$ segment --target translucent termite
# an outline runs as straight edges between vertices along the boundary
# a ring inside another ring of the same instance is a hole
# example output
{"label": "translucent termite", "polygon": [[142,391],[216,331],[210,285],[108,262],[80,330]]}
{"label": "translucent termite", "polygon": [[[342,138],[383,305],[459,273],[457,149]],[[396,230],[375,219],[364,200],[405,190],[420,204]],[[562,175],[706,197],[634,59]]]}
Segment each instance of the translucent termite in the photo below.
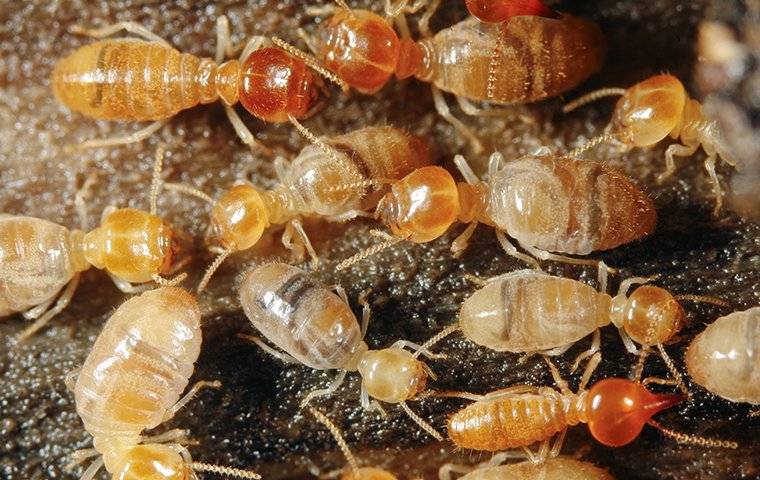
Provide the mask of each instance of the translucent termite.
{"label": "translucent termite", "polygon": [[[411,7],[402,2],[394,6],[386,2],[386,15],[397,20],[403,28],[401,38],[393,29],[390,20],[366,10],[351,9],[342,1],[336,1],[339,7],[333,15],[321,24],[318,35],[309,42],[319,59],[332,71],[349,85],[364,93],[373,93],[383,87],[393,74],[400,79],[414,76],[432,85],[436,110],[470,140],[477,151],[483,150],[480,140],[460,121],[451,114],[441,91],[455,94],[465,114],[479,115],[484,113],[467,100],[473,100],[505,105],[528,103],[559,95],[577,86],[601,67],[606,51],[606,42],[598,26],[592,22],[563,13],[556,19],[533,16],[516,16],[505,27],[482,23],[472,17],[433,35],[427,25],[441,0],[417,1]],[[427,12],[422,16],[419,27],[424,39],[416,43],[410,38],[402,14],[416,11],[427,3]]]}
{"label": "translucent termite", "polygon": [[500,465],[504,460],[518,455],[524,457],[523,452],[505,452],[494,455],[485,465],[473,468],[459,465],[447,464],[439,469],[439,480],[452,480],[452,473],[467,473],[457,480],[518,480],[531,479],[554,480],[615,480],[608,472],[590,463],[567,457],[561,457],[547,458],[539,463],[527,461],[505,465]]}
{"label": "translucent termite", "polygon": [[183,444],[185,431],[175,430],[153,437],[141,436],[144,430],[154,428],[169,420],[203,387],[220,387],[219,382],[198,382],[180,399],[180,394],[185,390],[201,348],[201,314],[195,299],[185,290],[175,287],[164,287],[145,292],[123,303],[110,318],[99,335],[81,369],[67,377],[67,384],[74,392],[77,411],[88,433],[92,435],[94,448],[76,452],[72,466],[92,457],[99,456],[85,471],[79,480],[92,480],[103,465],[113,479],[145,479],[178,480],[197,479],[195,473],[204,471],[250,479],[259,479],[259,474],[233,468],[194,462]]}
{"label": "translucent termite", "polygon": [[[154,121],[149,126],[125,137],[86,141],[80,148],[117,145],[140,141],[148,137],[180,111],[222,99],[228,117],[242,141],[251,147],[260,145],[232,108],[238,101],[251,114],[264,121],[275,123],[290,121],[300,127],[298,121],[311,113],[319,96],[320,84],[307,65],[322,70],[307,58],[299,58],[280,48],[262,47],[267,38],[253,36],[242,50],[239,60],[222,61],[237,50],[230,41],[227,17],[220,17],[217,22],[217,47],[215,60],[179,52],[163,39],[134,22],[122,22],[96,29],[75,28],[74,32],[102,39],[123,30],[141,38],[105,39],[82,47],[57,63],[52,76],[52,85],[56,98],[67,107],[92,118],[133,121]],[[331,79],[335,76],[324,71]]]}
{"label": "translucent termite", "polygon": [[[425,390],[428,378],[432,373],[426,365],[416,358],[422,353],[428,353],[415,344],[404,340],[397,341],[389,348],[371,351],[363,340],[370,317],[370,307],[364,295],[360,299],[363,309],[361,329],[342,289],[336,286],[339,296],[314,280],[304,271],[284,263],[270,263],[259,266],[247,273],[240,285],[240,301],[245,313],[254,326],[267,339],[286,353],[278,352],[255,337],[247,337],[256,342],[262,349],[285,362],[301,364],[317,370],[339,369],[340,373],[327,389],[312,391],[301,403],[306,406],[313,398],[331,394],[340,386],[347,372],[358,371],[362,378],[361,403],[364,408],[383,409],[375,402],[370,402],[370,397],[385,402],[399,404],[408,416],[435,439],[442,440],[440,434],[409,408],[406,402]],[[412,354],[403,347],[416,348]]]}
{"label": "translucent termite", "polygon": [[[424,167],[393,184],[390,191],[378,204],[375,215],[394,235],[386,242],[347,259],[338,266],[339,270],[367,257],[382,248],[404,240],[420,243],[438,238],[457,220],[470,224],[452,244],[454,254],[462,253],[478,222],[494,227],[498,238],[507,253],[538,268],[535,258],[598,266],[601,278],[605,277],[608,269],[602,262],[573,258],[550,253],[558,252],[576,255],[586,255],[594,251],[611,249],[647,236],[655,229],[656,213],[651,200],[628,177],[604,164],[541,152],[509,162],[501,169],[501,155],[496,153],[491,156],[489,182],[480,181],[460,155],[454,159],[468,183],[457,183],[447,171],[439,167]],[[506,237],[505,233],[516,239],[522,248],[536,258],[519,253]]]}
{"label": "translucent termite", "polygon": [[587,144],[575,150],[572,154],[577,155],[600,143],[613,141],[621,143],[625,149],[653,146],[669,136],[681,142],[669,146],[665,152],[666,170],[657,178],[660,183],[676,171],[674,157],[692,156],[701,145],[707,154],[704,165],[710,177],[716,199],[714,214],[718,214],[722,206],[723,194],[715,169],[718,156],[733,166],[737,166],[725,144],[717,123],[706,118],[701,105],[698,101],[689,97],[681,81],[675,76],[664,74],[651,77],[627,89],[617,88],[607,88],[592,92],[566,105],[563,110],[569,112],[585,104],[607,96],[620,96],[605,134],[590,140]]}
{"label": "translucent termite", "polygon": [[[387,183],[401,178],[417,168],[431,163],[430,147],[423,139],[396,128],[387,126],[365,128],[346,134],[317,140],[319,145],[306,146],[289,165],[281,156],[274,161],[280,184],[272,190],[262,191],[249,184],[238,185],[226,192],[215,202],[205,194],[185,185],[165,184],[166,188],[179,190],[199,197],[212,205],[211,228],[223,251],[207,272],[200,286],[201,291],[216,269],[229,254],[251,248],[259,241],[265,229],[272,225],[287,224],[282,239],[283,243],[294,252],[297,260],[303,259],[304,249],[308,252],[316,266],[318,258],[301,223],[301,217],[321,217],[331,221],[344,221],[359,216],[364,216],[375,207]],[[295,232],[301,242],[292,242]]]}
{"label": "translucent termite", "polygon": [[185,262],[174,262],[181,249],[178,232],[156,215],[163,148],[157,152],[150,198],[150,212],[129,208],[118,209],[111,207],[104,210],[100,226],[88,232],[83,191],[90,187],[90,179],[75,197],[83,230],[70,230],[63,226],[39,218],[15,216],[0,216],[0,317],[24,311],[24,318],[36,320],[19,335],[19,340],[25,339],[40,329],[68,305],[76,290],[81,273],[92,266],[106,270],[121,291],[132,293],[144,290],[144,286],[135,286],[131,283],[155,282],[161,285],[171,285],[184,278],[184,274],[170,281],[161,276],[171,274]]}
{"label": "translucent termite", "polygon": [[733,313],[718,319],[693,339],[686,353],[685,360],[689,375],[694,381],[713,393],[732,401],[760,404],[760,339],[760,306]]}

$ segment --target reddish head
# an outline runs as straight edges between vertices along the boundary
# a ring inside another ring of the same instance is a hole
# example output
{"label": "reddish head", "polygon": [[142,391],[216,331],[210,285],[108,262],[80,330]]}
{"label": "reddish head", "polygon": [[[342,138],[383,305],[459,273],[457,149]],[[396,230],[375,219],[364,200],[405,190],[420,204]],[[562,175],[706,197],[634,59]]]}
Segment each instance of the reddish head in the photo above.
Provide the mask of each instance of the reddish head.
{"label": "reddish head", "polygon": [[482,22],[487,23],[502,23],[507,21],[516,16],[539,16],[549,18],[559,18],[559,14],[553,10],[547,7],[539,0],[465,0],[468,12]]}
{"label": "reddish head", "polygon": [[586,411],[589,429],[596,440],[605,445],[616,447],[625,445],[633,441],[653,415],[678,403],[686,397],[681,394],[657,394],[650,392],[641,384],[622,378],[608,378],[597,383],[589,390],[586,402]]}
{"label": "reddish head", "polygon": [[275,123],[288,121],[289,114],[298,119],[304,117],[318,99],[318,81],[303,61],[278,48],[268,47],[256,50],[249,55],[242,65],[239,92],[240,104],[253,115],[265,121]]}

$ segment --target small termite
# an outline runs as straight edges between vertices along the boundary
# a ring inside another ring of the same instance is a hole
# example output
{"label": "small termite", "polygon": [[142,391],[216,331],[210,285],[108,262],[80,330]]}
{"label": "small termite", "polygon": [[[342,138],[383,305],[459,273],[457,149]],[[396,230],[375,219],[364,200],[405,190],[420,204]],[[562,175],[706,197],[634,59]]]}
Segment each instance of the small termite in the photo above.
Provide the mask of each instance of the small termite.
{"label": "small termite", "polygon": [[[431,163],[430,147],[423,139],[396,128],[387,126],[365,128],[343,135],[318,140],[325,148],[307,145],[289,165],[282,157],[275,158],[275,168],[280,184],[272,190],[263,192],[249,184],[238,185],[226,192],[215,202],[205,194],[186,185],[166,184],[165,188],[178,190],[197,196],[212,205],[211,227],[223,250],[209,268],[198,289],[203,290],[214,272],[229,254],[248,249],[258,242],[266,228],[272,225],[287,224],[282,238],[283,244],[295,253],[297,259],[302,259],[304,247],[317,267],[318,258],[301,223],[301,217],[321,217],[331,221],[342,222],[358,216],[364,216],[375,207],[386,184],[401,178],[417,168]],[[293,243],[294,231],[299,236],[301,243]]]}
{"label": "small termite", "polygon": [[30,217],[0,216],[0,315],[7,315],[26,310],[23,317],[36,320],[19,334],[18,340],[24,340],[42,328],[68,305],[77,288],[81,273],[92,266],[106,270],[118,288],[127,293],[134,293],[146,289],[133,283],[155,282],[161,285],[172,285],[182,280],[185,273],[169,281],[161,276],[177,271],[185,262],[174,262],[181,248],[178,233],[157,215],[157,201],[161,185],[160,174],[164,148],[158,148],[150,194],[150,212],[129,208],[118,209],[110,207],[104,210],[100,226],[88,232],[83,191],[89,188],[92,176],[76,196],[82,230],[72,230],[46,220]]}
{"label": "small termite", "polygon": [[343,0],[336,0],[337,12],[321,24],[316,39],[307,41],[323,63],[350,86],[363,93],[373,93],[383,87],[393,74],[400,79],[412,77],[431,84],[437,112],[469,139],[478,154],[483,148],[477,136],[451,113],[441,91],[454,94],[465,113],[472,115],[495,114],[478,108],[468,100],[483,101],[500,105],[529,103],[556,96],[577,86],[601,67],[606,51],[604,36],[595,23],[563,13],[558,19],[529,16],[514,17],[504,28],[470,18],[433,35],[427,25],[441,0],[421,0],[409,8],[404,1],[394,7],[386,1],[386,16],[392,18],[407,12],[415,12],[427,3],[427,10],[420,20],[419,28],[424,39],[418,42],[413,41],[404,27],[400,39],[388,19],[366,10],[350,9]]}
{"label": "small termite", "polygon": [[[330,431],[348,463],[348,467],[345,472],[340,476],[341,480],[397,480],[397,477],[386,470],[373,467],[360,467],[356,459],[350,450],[338,427],[325,415],[313,407],[309,406],[308,409],[311,414]],[[333,476],[329,474],[326,476]]]}
{"label": "small termite", "polygon": [[760,306],[733,313],[718,319],[693,339],[686,353],[685,361],[689,375],[694,381],[713,393],[734,402],[745,402],[757,405],[760,404],[760,343]]}
{"label": "small termite", "polygon": [[220,382],[199,381],[180,399],[180,394],[185,390],[201,348],[201,313],[196,301],[186,290],[176,287],[164,287],[143,293],[124,302],[110,318],[99,335],[81,369],[67,376],[66,383],[74,392],[77,412],[93,439],[94,448],[75,452],[70,467],[92,457],[99,456],[85,471],[79,480],[92,480],[103,465],[113,479],[139,478],[144,479],[179,480],[196,479],[195,472],[211,472],[247,479],[260,479],[254,472],[193,461],[187,449],[182,444],[185,431],[173,430],[155,437],[142,437],[143,430],[155,428],[170,419],[204,387],[220,387]]}
{"label": "small termite", "polygon": [[710,177],[716,199],[714,214],[719,214],[723,201],[723,194],[715,169],[718,156],[736,168],[736,163],[728,151],[716,122],[706,119],[700,102],[689,97],[681,81],[674,76],[664,74],[651,77],[627,89],[617,88],[606,88],[589,93],[566,105],[562,110],[566,113],[586,104],[607,96],[622,96],[616,105],[611,121],[604,134],[591,140],[571,153],[576,156],[601,143],[608,142],[620,142],[625,149],[653,146],[669,136],[681,142],[669,146],[665,152],[666,170],[658,176],[658,182],[662,182],[673,174],[676,169],[674,158],[692,156],[701,145],[707,154],[704,165]]}
{"label": "small termite", "polygon": [[[599,381],[586,391],[585,387],[600,359],[597,352],[587,365],[577,393],[572,392],[553,364],[545,357],[559,390],[550,387],[516,386],[500,390],[484,395],[476,395],[459,392],[444,393],[440,396],[458,396],[476,401],[454,413],[448,420],[448,436],[459,448],[487,451],[499,451],[521,447],[531,460],[537,463],[549,456],[555,456],[559,453],[566,428],[586,422],[592,436],[603,445],[619,447],[634,441],[647,423],[682,443],[729,448],[738,448],[737,443],[702,438],[674,432],[650,419],[653,415],[682,401],[687,396],[682,394],[658,394],[650,392],[643,384],[622,378],[609,378]],[[527,448],[538,441],[543,443],[538,457]],[[549,439],[558,434],[558,440],[549,451],[548,445]]]}
{"label": "small termite", "polygon": [[[256,337],[245,336],[267,352],[287,363],[301,364],[317,370],[339,369],[340,373],[328,388],[310,392],[301,403],[305,407],[312,399],[333,393],[342,384],[347,372],[358,371],[362,378],[360,399],[364,408],[383,409],[375,402],[370,402],[370,397],[385,402],[399,404],[406,414],[425,431],[439,441],[442,435],[409,408],[406,402],[425,389],[428,377],[433,374],[424,363],[417,359],[421,353],[433,356],[414,343],[402,340],[396,342],[389,348],[371,351],[363,340],[370,317],[370,308],[365,294],[358,299],[363,306],[361,329],[349,305],[342,287],[336,286],[338,296],[314,280],[304,270],[282,263],[268,263],[251,270],[240,284],[240,302],[247,317],[263,336],[285,352],[278,352]],[[413,353],[408,352],[404,347],[418,349]]]}
{"label": "small termite", "polygon": [[[653,232],[656,222],[656,212],[650,199],[628,177],[603,164],[550,153],[543,150],[500,166],[502,157],[498,152],[492,155],[489,167],[490,175],[488,182],[480,181],[462,156],[456,156],[455,161],[467,183],[456,183],[451,175],[442,167],[424,167],[393,184],[390,191],[379,203],[375,215],[395,235],[385,242],[357,254],[338,265],[338,270],[346,268],[383,248],[404,240],[420,243],[438,238],[457,220],[468,223],[469,227],[451,244],[454,254],[462,253],[478,222],[494,227],[498,238],[507,253],[538,268],[535,258],[598,266],[603,284],[609,267],[602,262],[574,258],[548,253],[559,252],[584,256],[594,251],[607,250],[642,238]],[[519,253],[506,237],[505,233],[516,239],[522,248],[536,258]]]}
{"label": "small termite", "polygon": [[75,28],[73,32],[101,39],[124,30],[141,38],[107,39],[83,46],[57,64],[52,75],[52,85],[56,98],[67,107],[92,118],[111,120],[140,121],[154,121],[150,125],[128,136],[87,141],[78,146],[82,148],[120,145],[140,141],[150,136],[181,110],[221,100],[229,119],[242,141],[249,146],[264,148],[243,123],[232,107],[239,102],[252,115],[267,122],[277,123],[289,121],[302,129],[298,120],[309,116],[319,96],[320,82],[307,67],[311,67],[342,85],[341,81],[305,56],[295,56],[281,48],[261,47],[268,39],[260,36],[252,37],[242,50],[239,60],[221,61],[238,49],[231,44],[227,19],[223,16],[217,20],[217,46],[215,60],[179,52],[163,39],[136,23],[122,22],[96,29]]}
{"label": "small termite", "polygon": [[452,480],[452,473],[466,473],[457,480],[521,480],[530,479],[553,480],[615,480],[608,472],[590,463],[571,458],[563,457],[548,458],[540,463],[535,463],[527,461],[505,465],[499,465],[509,458],[518,456],[524,458],[524,452],[503,452],[493,456],[491,460],[482,465],[475,468],[452,464],[446,464],[439,469],[439,480]]}

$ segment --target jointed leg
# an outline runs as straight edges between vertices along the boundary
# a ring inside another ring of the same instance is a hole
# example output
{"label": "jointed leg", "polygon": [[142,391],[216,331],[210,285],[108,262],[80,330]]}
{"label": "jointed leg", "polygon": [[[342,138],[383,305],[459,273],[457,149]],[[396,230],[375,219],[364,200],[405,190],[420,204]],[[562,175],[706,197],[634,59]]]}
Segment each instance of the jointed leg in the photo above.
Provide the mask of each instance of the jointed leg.
{"label": "jointed leg", "polygon": [[714,154],[707,157],[704,163],[705,168],[711,180],[715,197],[715,206],[713,211],[714,217],[719,214],[722,207],[724,194],[721,188],[720,183],[715,170],[716,162],[716,158]]}
{"label": "jointed leg", "polygon": [[306,45],[309,50],[314,56],[318,57],[320,53],[319,50],[314,43],[312,38],[308,35],[304,29],[299,27],[297,30],[297,34]]}
{"label": "jointed leg", "polygon": [[105,460],[101,457],[96,460],[88,467],[80,478],[80,480],[92,480],[103,465]]}
{"label": "jointed leg", "polygon": [[248,340],[254,343],[260,348],[267,353],[285,363],[290,364],[302,364],[296,359],[287,353],[276,350],[265,343],[258,337],[252,335],[242,334],[238,334],[238,338],[239,337],[243,339]]}
{"label": "jointed leg", "polygon": [[311,258],[312,267],[315,269],[319,267],[319,259],[304,229],[300,219],[295,218],[290,221],[290,223],[298,234],[302,242],[305,247]]}
{"label": "jointed leg", "polygon": [[440,5],[441,0],[428,0],[427,7],[425,13],[422,15],[418,24],[418,29],[420,33],[421,37],[426,38],[432,37],[433,35],[429,27],[429,23],[431,19],[437,10]]}
{"label": "jointed leg", "polygon": [[286,159],[281,156],[277,156],[274,160],[273,164],[276,176],[278,180],[282,184],[287,184],[287,173],[290,169],[289,163]]}
{"label": "jointed leg", "polygon": [[541,270],[539,262],[534,258],[524,254],[518,251],[514,245],[509,241],[504,233],[498,229],[495,229],[496,236],[500,244],[507,254],[524,262],[531,266],[535,269],[540,271]]}
{"label": "jointed leg", "polygon": [[431,89],[436,110],[445,120],[452,124],[459,133],[469,140],[472,146],[474,152],[477,154],[481,153],[484,149],[482,143],[478,137],[462,122],[451,114],[450,110],[445,100],[441,91],[436,87],[432,85]]}
{"label": "jointed leg", "polygon": [[366,385],[362,382],[360,390],[360,403],[363,409],[369,411],[377,411],[385,419],[388,415],[385,410],[379,402],[375,400],[370,400]]}
{"label": "jointed leg", "polygon": [[585,351],[580,353],[576,358],[574,362],[572,367],[571,372],[575,372],[580,365],[582,361],[600,351],[600,345],[601,339],[600,334],[600,330],[597,328],[594,332],[591,344],[589,349]]}
{"label": "jointed leg", "polygon": [[[371,306],[368,300],[368,297],[371,292],[370,287],[362,292],[359,296],[358,300],[362,308],[361,334],[363,339],[366,335],[366,334],[371,316]],[[343,293],[344,302],[348,304],[345,292],[344,290]]]}
{"label": "jointed leg", "polygon": [[448,357],[444,354],[436,354],[430,351],[423,346],[413,342],[405,340],[398,340],[392,344],[390,348],[408,348],[414,351],[426,356],[431,359],[442,359]]}
{"label": "jointed leg", "polygon": [[313,399],[318,397],[330,395],[336,391],[344,381],[347,372],[344,370],[342,370],[331,383],[327,388],[323,389],[317,389],[312,391],[302,400],[301,404],[301,408],[302,408],[309,404]]}
{"label": "jointed leg", "polygon": [[78,272],[70,281],[56,302],[54,307],[49,310],[18,335],[17,340],[19,342],[23,341],[45,326],[48,322],[68,306],[77,288],[80,279],[80,275]]}
{"label": "jointed leg", "polygon": [[489,158],[488,171],[489,179],[492,179],[498,172],[501,168],[501,165],[504,159],[502,154],[498,152],[493,152]]}
{"label": "jointed leg", "polygon": [[263,36],[252,36],[247,42],[245,46],[241,51],[238,61],[242,64],[252,52],[259,49],[268,39]]}
{"label": "jointed leg", "polygon": [[64,471],[69,472],[76,466],[82,463],[88,459],[100,455],[100,453],[94,448],[87,448],[74,451],[70,456],[71,460],[64,466]]}
{"label": "jointed leg", "polygon": [[242,121],[232,106],[224,105],[225,112],[236,133],[243,143],[247,145],[252,149],[259,149],[266,155],[271,155],[272,151],[265,145],[256,139],[249,129]]}
{"label": "jointed leg", "polygon": [[559,371],[556,366],[547,356],[543,356],[544,361],[546,362],[550,369],[553,379],[563,394],[571,393],[570,389],[567,382],[562,378]]}
{"label": "jointed leg", "polygon": [[691,146],[676,144],[672,144],[667,149],[665,154],[666,170],[657,177],[657,182],[660,183],[672,175],[676,169],[674,158],[676,156],[680,156],[684,157],[693,155],[699,146],[698,144]]}
{"label": "jointed leg", "polygon": [[614,273],[618,270],[608,266],[601,261],[588,259],[580,259],[551,253],[534,247],[523,242],[518,242],[521,247],[533,256],[542,260],[547,260],[579,265],[588,265],[596,267],[599,271],[598,278],[600,285],[604,284],[606,287],[606,272]]}
{"label": "jointed leg", "polygon": [[85,232],[89,230],[89,225],[86,201],[90,194],[90,189],[96,180],[96,176],[93,171],[85,180],[81,187],[76,191],[74,202],[77,213],[79,217],[80,228]]}
{"label": "jointed leg", "polygon": [[453,473],[460,473],[465,474],[473,471],[476,467],[462,465],[450,463],[446,463],[438,469],[438,476],[439,480],[453,480]]}
{"label": "jointed leg", "polygon": [[217,381],[200,381],[194,384],[191,388],[165,415],[163,421],[166,421],[170,419],[181,409],[198,394],[199,391],[204,388],[214,388],[218,389],[222,385],[220,381],[216,380]]}
{"label": "jointed leg", "polygon": [[174,443],[183,444],[187,442],[188,431],[183,429],[173,429],[160,434],[148,436],[140,436],[139,440],[142,443]]}
{"label": "jointed leg", "polygon": [[341,214],[325,217],[326,220],[331,222],[342,223],[352,219],[360,217],[367,218],[374,218],[374,213],[361,210],[351,210]]}
{"label": "jointed leg", "polygon": [[75,387],[78,376],[81,370],[81,367],[79,367],[67,373],[64,378],[64,382],[66,386],[69,391],[74,392]]}
{"label": "jointed leg", "polygon": [[618,290],[617,295],[626,295],[630,287],[636,284],[645,284],[658,278],[660,275],[654,275],[649,277],[631,277],[622,281],[620,285]]}
{"label": "jointed leg", "polygon": [[292,222],[288,222],[282,234],[281,240],[286,249],[290,250],[292,257],[292,261],[296,263],[303,261],[305,254],[305,246],[300,242],[293,242],[294,229]]}
{"label": "jointed leg", "polygon": [[450,248],[452,253],[455,258],[459,257],[464,251],[467,247],[470,239],[475,231],[475,230],[478,225],[478,221],[472,221],[466,228],[452,243]]}
{"label": "jointed leg", "polygon": [[77,145],[72,145],[66,148],[68,149],[83,149],[105,147],[124,145],[139,142],[145,140],[166,124],[169,119],[163,119],[154,122],[143,128],[135,132],[125,136],[102,139],[94,139],[85,141]]}
{"label": "jointed leg", "polygon": [[591,376],[598,366],[601,361],[601,353],[596,351],[587,363],[586,367],[582,376],[581,381],[579,384],[579,391],[585,389],[587,385],[590,380]]}
{"label": "jointed leg", "polygon": [[124,293],[133,295],[135,294],[139,294],[152,289],[153,287],[149,284],[135,285],[112,274],[109,271],[108,274],[118,289]]}
{"label": "jointed leg", "polygon": [[170,47],[168,42],[141,25],[134,22],[120,22],[113,24],[98,28],[87,28],[77,25],[71,27],[70,31],[75,34],[83,35],[98,38],[105,38],[123,30],[143,38],[148,41],[157,42],[165,46]]}
{"label": "jointed leg", "polygon": [[480,179],[478,177],[474,172],[465,158],[461,155],[456,155],[454,158],[454,162],[461,174],[468,184],[473,185],[480,183]]}

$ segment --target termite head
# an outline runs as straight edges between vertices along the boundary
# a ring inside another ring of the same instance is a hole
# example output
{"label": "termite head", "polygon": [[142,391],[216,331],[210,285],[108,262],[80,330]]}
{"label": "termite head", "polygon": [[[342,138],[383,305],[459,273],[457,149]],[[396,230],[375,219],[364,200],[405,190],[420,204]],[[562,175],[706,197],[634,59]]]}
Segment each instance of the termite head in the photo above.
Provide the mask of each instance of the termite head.
{"label": "termite head", "polygon": [[265,121],[275,123],[286,122],[291,115],[297,119],[304,118],[318,100],[321,81],[311,71],[303,61],[278,48],[267,47],[256,50],[250,54],[242,64],[239,88],[239,99],[244,108],[253,115]]}
{"label": "termite head", "polygon": [[628,298],[623,294],[619,294],[613,299],[612,312],[612,323],[621,328],[635,341],[643,345],[655,345],[667,342],[685,325],[685,314],[679,302],[666,290],[655,286],[645,285],[637,288]]}
{"label": "termite head", "polygon": [[256,244],[261,237],[265,228],[269,225],[269,212],[262,196],[255,188],[249,185],[238,185],[226,192],[215,204],[212,211],[211,221],[212,229],[224,248],[234,251],[247,249]]}
{"label": "termite head", "polygon": [[619,378],[609,378],[596,383],[588,392],[586,399],[586,412],[589,430],[596,440],[605,445],[616,447],[625,445],[633,441],[653,415],[676,404],[686,398],[684,394],[657,394],[650,392],[642,385],[627,379]]}
{"label": "termite head", "polygon": [[382,469],[370,467],[364,467],[354,470],[350,470],[341,476],[341,480],[397,480],[397,477],[396,477],[387,471]]}
{"label": "termite head", "polygon": [[105,269],[112,274],[125,281],[139,283],[151,281],[154,276],[169,273],[179,245],[171,226],[160,218],[141,210],[126,208],[116,210],[105,217],[99,227],[85,234],[83,241],[84,256],[88,262],[97,268]]}
{"label": "termite head", "polygon": [[158,444],[141,444],[130,449],[120,460],[120,466],[113,473],[112,480],[186,480],[194,478],[190,467],[176,450],[170,446]]}
{"label": "termite head", "polygon": [[381,350],[371,350],[364,353],[358,365],[358,370],[368,394],[372,397],[387,403],[397,403],[411,399],[426,388],[428,376],[426,366],[409,352],[399,348],[388,348]]}
{"label": "termite head", "polygon": [[516,16],[530,15],[535,16],[540,16],[548,18],[559,18],[560,16],[557,12],[547,7],[539,0],[464,0],[470,14],[482,22],[487,23],[502,23],[507,21]]}
{"label": "termite head", "polygon": [[424,243],[438,238],[457,220],[460,210],[459,192],[456,183],[449,172],[439,166],[428,166],[416,170],[392,185],[391,190],[377,203],[376,218],[389,227],[394,235],[416,243]]}
{"label": "termite head", "polygon": [[681,121],[687,97],[683,84],[675,77],[671,75],[657,75],[643,81],[628,89],[618,102],[614,111],[611,124],[613,132],[617,134],[623,142],[630,146],[641,147],[654,145],[666,137],[678,127]]}

